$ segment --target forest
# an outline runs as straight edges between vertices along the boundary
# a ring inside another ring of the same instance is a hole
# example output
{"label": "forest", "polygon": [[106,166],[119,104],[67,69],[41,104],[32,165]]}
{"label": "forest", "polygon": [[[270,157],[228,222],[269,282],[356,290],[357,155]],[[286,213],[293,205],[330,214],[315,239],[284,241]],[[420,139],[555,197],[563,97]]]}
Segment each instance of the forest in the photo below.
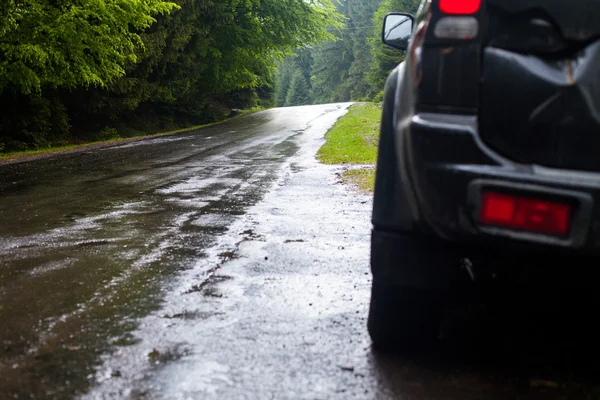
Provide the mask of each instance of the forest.
{"label": "forest", "polygon": [[288,106],[353,101],[381,101],[385,80],[390,71],[403,59],[403,55],[397,50],[385,47],[381,41],[381,30],[385,15],[390,12],[403,12],[416,13],[420,0],[340,0],[335,3],[336,11],[344,16],[344,27],[329,27],[328,31],[335,37],[319,45],[305,46],[297,50],[278,65],[275,100],[276,106]]}
{"label": "forest", "polygon": [[401,60],[401,53],[383,47],[379,40],[383,16],[390,11],[415,11],[418,0],[2,0],[0,7],[0,153],[135,136],[197,125],[224,119],[236,108],[272,107],[355,100],[377,100],[388,72]]}

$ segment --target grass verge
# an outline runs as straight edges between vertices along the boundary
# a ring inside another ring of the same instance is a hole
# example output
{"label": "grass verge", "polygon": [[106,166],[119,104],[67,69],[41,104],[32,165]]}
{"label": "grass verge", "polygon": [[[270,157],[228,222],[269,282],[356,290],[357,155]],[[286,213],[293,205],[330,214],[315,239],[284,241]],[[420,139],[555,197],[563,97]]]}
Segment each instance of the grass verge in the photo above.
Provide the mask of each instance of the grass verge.
{"label": "grass verge", "polygon": [[326,142],[319,150],[316,158],[324,164],[345,164],[349,167],[342,175],[342,180],[347,183],[351,183],[357,185],[361,191],[369,193],[373,191],[375,178],[375,166],[377,158],[377,149],[379,137],[379,128],[381,117],[381,106],[373,103],[359,103],[352,106],[346,115],[339,119],[325,136]]}
{"label": "grass verge", "polygon": [[56,146],[34,150],[20,151],[16,152],[0,153],[0,164],[3,164],[17,161],[33,159],[43,156],[48,156],[56,154],[65,153],[87,149],[92,149],[96,148],[121,144],[153,138],[187,132],[223,123],[239,117],[265,110],[267,108],[256,108],[248,110],[240,110],[240,114],[234,117],[212,123],[189,127],[177,130],[162,132],[148,135],[132,136],[134,137],[110,139],[108,140],[73,144],[62,146]]}

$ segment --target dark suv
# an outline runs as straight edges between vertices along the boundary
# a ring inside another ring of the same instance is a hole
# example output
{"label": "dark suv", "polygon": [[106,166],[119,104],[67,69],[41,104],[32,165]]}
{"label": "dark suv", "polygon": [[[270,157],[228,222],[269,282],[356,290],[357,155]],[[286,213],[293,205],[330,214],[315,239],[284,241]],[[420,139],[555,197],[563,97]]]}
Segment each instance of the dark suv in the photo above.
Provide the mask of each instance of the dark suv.
{"label": "dark suv", "polygon": [[[385,88],[372,221],[371,265],[373,280],[368,329],[375,345],[413,344],[436,335],[443,309],[476,277],[492,278],[510,271],[523,272],[519,260],[528,255],[569,260],[582,256],[591,261],[600,248],[600,208],[594,205],[600,194],[600,0],[422,0],[416,16],[399,13],[387,15],[382,38],[387,45],[406,51],[406,59],[388,77]],[[563,276],[573,275],[572,265],[562,265]],[[537,268],[538,277],[551,272],[543,266]],[[492,262],[502,256],[511,261]]]}

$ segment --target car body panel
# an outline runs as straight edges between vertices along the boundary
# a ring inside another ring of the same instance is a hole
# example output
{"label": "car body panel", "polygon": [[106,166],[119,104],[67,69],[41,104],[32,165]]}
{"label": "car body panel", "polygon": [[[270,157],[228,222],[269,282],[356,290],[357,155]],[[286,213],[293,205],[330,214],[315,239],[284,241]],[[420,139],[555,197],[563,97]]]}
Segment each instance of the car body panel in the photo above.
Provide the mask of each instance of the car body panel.
{"label": "car body panel", "polygon": [[586,149],[600,149],[600,41],[595,41],[570,58],[544,57],[528,54],[521,54],[488,46],[483,55],[483,75],[481,87],[480,122],[481,137],[491,147],[518,162],[543,165],[548,167],[592,171],[600,171],[600,159],[596,153]]}
{"label": "car body panel", "polygon": [[572,41],[588,41],[600,36],[600,5],[598,0],[487,0],[488,7],[495,7],[512,15],[522,15],[547,18],[556,24],[566,39]]}

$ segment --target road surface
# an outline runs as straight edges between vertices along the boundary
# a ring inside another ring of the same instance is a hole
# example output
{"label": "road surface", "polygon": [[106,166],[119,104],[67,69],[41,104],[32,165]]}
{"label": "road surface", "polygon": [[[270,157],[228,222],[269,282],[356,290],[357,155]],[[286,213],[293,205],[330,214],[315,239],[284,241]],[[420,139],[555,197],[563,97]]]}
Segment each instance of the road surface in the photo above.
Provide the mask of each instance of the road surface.
{"label": "road surface", "polygon": [[[520,368],[523,358],[461,357],[465,338],[449,346],[448,354],[418,358],[374,353],[365,329],[370,287],[369,242],[371,198],[340,182],[339,174],[344,167],[320,165],[314,157],[328,128],[347,111],[349,103],[270,110],[196,131],[0,167],[0,398],[171,399],[433,399],[594,398],[599,392],[575,379],[559,380],[553,370]],[[482,349],[500,349],[502,340],[489,329]]]}

